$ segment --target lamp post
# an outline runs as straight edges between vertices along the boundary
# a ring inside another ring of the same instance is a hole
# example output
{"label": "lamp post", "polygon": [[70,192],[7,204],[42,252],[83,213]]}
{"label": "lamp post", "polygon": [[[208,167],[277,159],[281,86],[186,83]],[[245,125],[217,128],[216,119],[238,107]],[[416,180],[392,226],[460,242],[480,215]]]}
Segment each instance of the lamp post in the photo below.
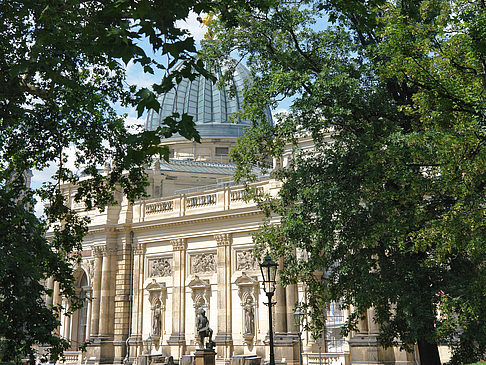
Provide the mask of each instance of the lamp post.
{"label": "lamp post", "polygon": [[301,338],[303,321],[305,316],[305,313],[301,311],[302,310],[298,307],[294,312],[293,317],[294,315],[294,322],[298,330],[299,346],[299,365],[303,365],[302,356],[302,340]]}
{"label": "lamp post", "polygon": [[276,281],[276,275],[278,264],[272,260],[272,258],[267,254],[264,260],[260,265],[260,267],[263,279],[263,287],[266,294],[268,298],[268,303],[263,303],[268,305],[269,311],[269,333],[270,355],[270,365],[275,365],[274,350],[273,337],[272,314],[272,304],[273,306],[272,298],[275,291]]}

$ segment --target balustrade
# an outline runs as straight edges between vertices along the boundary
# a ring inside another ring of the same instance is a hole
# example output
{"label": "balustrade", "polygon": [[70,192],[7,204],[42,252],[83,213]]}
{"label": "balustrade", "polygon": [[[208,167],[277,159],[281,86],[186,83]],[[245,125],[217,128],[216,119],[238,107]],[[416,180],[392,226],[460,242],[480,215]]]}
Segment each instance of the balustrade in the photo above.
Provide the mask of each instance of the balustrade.
{"label": "balustrade", "polygon": [[172,200],[170,201],[166,201],[151,203],[146,204],[145,207],[145,213],[149,215],[152,214],[161,213],[171,211],[173,211],[173,202]]}
{"label": "balustrade", "polygon": [[212,205],[216,205],[216,194],[212,194],[208,195],[203,195],[192,197],[190,197],[186,198],[186,207],[189,208],[195,208],[208,206]]}
{"label": "balustrade", "polygon": [[[166,200],[163,198],[157,201],[155,199],[141,202],[142,206],[141,208],[144,216],[149,219],[154,219],[159,214],[165,213],[183,216],[187,214],[194,214],[198,212],[197,208],[209,208],[217,210],[219,209],[223,210],[232,209],[231,203],[235,203],[236,207],[240,208],[245,202],[248,196],[248,192],[240,186],[236,188],[229,188],[225,187],[211,193],[197,195],[194,193],[185,195],[181,195]],[[265,190],[264,186],[257,186],[255,190],[257,194],[263,194]],[[251,201],[246,204],[253,204]]]}

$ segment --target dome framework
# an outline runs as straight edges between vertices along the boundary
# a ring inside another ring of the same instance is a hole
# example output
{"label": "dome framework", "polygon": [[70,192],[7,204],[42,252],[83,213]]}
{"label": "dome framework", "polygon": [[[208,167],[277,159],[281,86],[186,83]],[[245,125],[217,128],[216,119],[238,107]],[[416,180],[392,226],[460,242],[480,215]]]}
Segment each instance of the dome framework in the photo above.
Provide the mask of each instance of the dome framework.
{"label": "dome framework", "polygon": [[[235,63],[234,71],[230,80],[222,87],[200,74],[192,81],[184,79],[172,89],[158,98],[161,106],[159,112],[151,110],[148,115],[145,127],[148,130],[154,130],[163,124],[163,120],[174,113],[181,115],[185,113],[192,117],[201,138],[235,138],[241,136],[245,127],[251,125],[251,121],[235,117],[233,122],[227,120],[242,108],[243,100],[244,81],[250,79],[248,68],[232,59],[228,60]],[[217,80],[221,79],[225,71],[225,67],[211,70]],[[267,106],[265,112],[268,121],[272,121],[270,110]],[[176,70],[183,68],[183,62],[175,66]]]}

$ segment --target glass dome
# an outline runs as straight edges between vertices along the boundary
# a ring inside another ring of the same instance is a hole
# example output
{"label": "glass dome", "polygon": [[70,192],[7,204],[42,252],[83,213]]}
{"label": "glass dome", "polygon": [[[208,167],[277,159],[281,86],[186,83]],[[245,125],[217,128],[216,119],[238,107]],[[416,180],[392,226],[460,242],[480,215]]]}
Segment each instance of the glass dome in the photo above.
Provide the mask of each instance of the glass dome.
{"label": "glass dome", "polygon": [[[184,79],[172,89],[159,97],[160,109],[158,113],[152,110],[148,114],[145,129],[154,130],[161,125],[163,120],[174,112],[191,115],[202,138],[229,137],[237,137],[243,134],[243,129],[247,126],[251,125],[251,121],[235,118],[235,122],[227,122],[230,115],[240,110],[243,100],[244,80],[249,79],[249,70],[240,63],[238,63],[230,83],[235,93],[231,94],[229,85],[220,89],[217,84],[201,75],[194,80]],[[224,71],[219,70],[211,70],[218,80]],[[265,113],[268,121],[272,121],[270,110],[267,106]],[[174,69],[181,69],[184,65],[180,63]],[[237,62],[230,58],[230,62]]]}

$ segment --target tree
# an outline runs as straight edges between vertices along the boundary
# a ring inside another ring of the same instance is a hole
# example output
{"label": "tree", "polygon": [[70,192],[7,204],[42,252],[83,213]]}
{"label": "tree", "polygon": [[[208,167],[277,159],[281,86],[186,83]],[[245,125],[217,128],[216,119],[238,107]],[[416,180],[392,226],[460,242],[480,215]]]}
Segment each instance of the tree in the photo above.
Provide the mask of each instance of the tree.
{"label": "tree", "polygon": [[[277,117],[275,126],[256,124],[241,140],[232,157],[240,163],[237,178],[252,179],[251,166],[257,164],[268,167],[269,157],[281,157],[286,148],[294,147],[288,166],[272,173],[283,184],[278,197],[261,199],[260,206],[271,216],[281,216],[280,224],[267,223],[254,239],[259,247],[285,259],[282,283],[304,282],[309,289],[306,304],[313,321],[311,330],[322,331],[323,310],[328,301],[341,299],[344,306],[353,308],[345,332],[352,330],[368,308],[375,307],[375,319],[381,330],[379,341],[384,346],[398,345],[407,350],[418,344],[422,364],[439,364],[437,343],[449,343],[453,350],[452,363],[466,363],[480,359],[486,351],[485,193],[486,89],[486,7],[484,1],[441,0],[303,1],[270,0],[258,2],[233,3],[231,15],[212,23],[213,40],[205,44],[207,58],[226,52],[237,52],[248,60],[254,81],[245,94],[245,118],[262,121],[261,106],[292,97],[290,112]],[[312,151],[299,149],[297,136],[310,136],[314,144]],[[295,249],[306,251],[309,260],[296,260]],[[317,279],[316,272],[324,273],[324,280]]]}
{"label": "tree", "polygon": [[[41,284],[50,277],[59,283],[61,294],[73,302],[73,310],[80,305],[73,289],[73,270],[87,223],[68,208],[59,188],[61,182],[69,182],[79,187],[75,198],[86,203],[87,208],[96,207],[103,209],[106,205],[115,203],[114,191],[121,188],[130,200],[143,194],[145,183],[143,166],[151,161],[152,156],[161,155],[168,159],[168,149],[159,147],[160,139],[177,133],[196,142],[199,138],[191,117],[175,115],[165,120],[166,125],[153,132],[129,133],[125,127],[123,118],[116,114],[114,105],[135,106],[140,116],[146,108],[159,109],[155,93],[164,92],[183,77],[194,78],[198,72],[207,74],[200,61],[195,60],[195,44],[193,38],[176,26],[176,21],[185,19],[191,10],[197,13],[210,10],[211,2],[183,0],[173,4],[147,0],[92,1],[54,0],[49,1],[15,0],[0,2],[0,205],[2,213],[0,255],[0,362],[19,361],[24,357],[34,358],[34,345],[51,345],[50,357],[55,360],[69,344],[55,332],[59,324],[60,306],[46,307],[43,298],[53,294]],[[170,70],[178,60],[183,60],[186,66],[175,72],[168,73],[159,84],[154,84],[151,90],[126,84],[124,64],[132,61],[143,66],[145,72],[153,73],[155,69]],[[26,177],[31,169],[41,170],[53,162],[59,167],[52,181],[36,191],[28,190]],[[32,214],[35,193],[47,200],[46,219],[38,219]],[[76,168],[81,172],[71,171],[66,167],[67,151],[70,147],[76,151]],[[138,44],[146,39],[156,54],[150,57]],[[111,172],[105,176],[97,169],[107,161],[111,161]],[[54,236],[50,242],[44,237],[48,224],[54,224]],[[81,174],[90,177],[80,179]]]}

